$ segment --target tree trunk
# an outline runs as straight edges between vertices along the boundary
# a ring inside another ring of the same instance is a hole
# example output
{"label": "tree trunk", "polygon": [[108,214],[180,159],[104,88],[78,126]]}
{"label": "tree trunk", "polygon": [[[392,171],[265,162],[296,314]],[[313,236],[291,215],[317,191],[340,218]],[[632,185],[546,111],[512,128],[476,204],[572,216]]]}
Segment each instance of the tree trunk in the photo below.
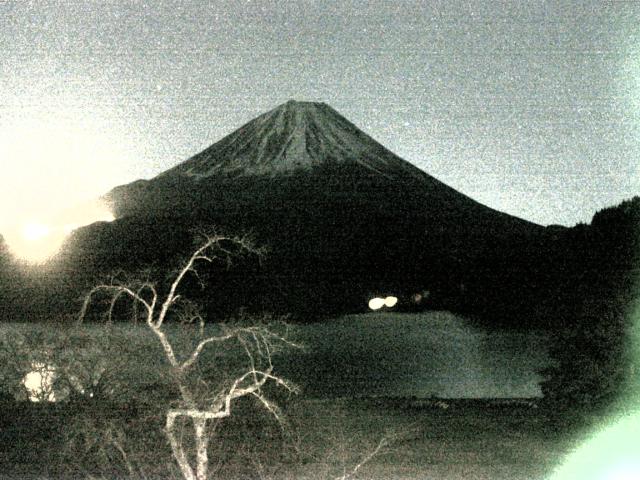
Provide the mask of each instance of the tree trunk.
{"label": "tree trunk", "polygon": [[178,464],[183,476],[185,480],[197,480],[189,461],[180,441],[176,438],[174,428],[176,416],[170,412],[167,416],[166,431],[172,449],[173,455]]}
{"label": "tree trunk", "polygon": [[195,432],[196,450],[196,476],[197,480],[207,480],[208,472],[208,455],[207,451],[208,447],[207,424],[207,419],[197,418],[193,418]]}

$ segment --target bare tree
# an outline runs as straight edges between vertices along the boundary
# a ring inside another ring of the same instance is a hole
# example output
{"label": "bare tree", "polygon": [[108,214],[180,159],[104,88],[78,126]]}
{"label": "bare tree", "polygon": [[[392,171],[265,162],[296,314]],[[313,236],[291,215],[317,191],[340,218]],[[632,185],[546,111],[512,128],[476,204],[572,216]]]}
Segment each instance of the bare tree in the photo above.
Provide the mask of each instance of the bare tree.
{"label": "bare tree", "polygon": [[[113,279],[109,282],[95,286],[86,296],[78,319],[79,323],[83,322],[94,295],[101,292],[107,294],[110,300],[107,316],[111,322],[117,300],[128,296],[143,313],[146,325],[159,341],[180,394],[178,405],[167,407],[165,430],[174,457],[184,478],[188,480],[206,480],[209,468],[208,446],[210,422],[231,416],[234,403],[238,398],[250,396],[254,397],[281,422],[281,417],[277,406],[264,395],[263,388],[267,383],[273,383],[291,392],[297,391],[295,386],[274,374],[272,356],[280,347],[295,346],[285,335],[276,333],[267,326],[237,326],[221,324],[214,335],[206,328],[203,316],[193,304],[183,300],[178,292],[181,285],[188,275],[198,275],[196,268],[200,263],[229,262],[236,251],[262,254],[245,238],[210,235],[205,237],[198,247],[177,271],[165,294],[156,283],[147,279],[132,282]],[[202,391],[202,381],[193,382],[194,371],[205,349],[216,346],[220,347],[234,341],[244,353],[246,365],[240,373],[227,379],[214,391]],[[170,331],[166,327],[166,320],[171,311],[184,321],[198,324],[197,337],[189,352],[178,352]],[[176,421],[181,418],[192,421],[195,455],[190,455],[184,437],[177,432]],[[184,307],[180,311],[176,307],[178,302]]]}

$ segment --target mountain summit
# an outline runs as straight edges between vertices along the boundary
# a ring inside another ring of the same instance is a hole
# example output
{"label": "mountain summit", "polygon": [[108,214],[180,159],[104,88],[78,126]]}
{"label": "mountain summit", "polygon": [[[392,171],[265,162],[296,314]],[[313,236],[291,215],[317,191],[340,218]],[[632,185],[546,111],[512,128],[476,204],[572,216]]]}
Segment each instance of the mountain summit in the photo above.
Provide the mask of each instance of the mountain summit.
{"label": "mountain summit", "polygon": [[165,173],[169,175],[177,173],[194,177],[205,177],[218,174],[231,175],[265,175],[272,176],[304,170],[310,171],[315,167],[328,163],[337,164],[353,162],[375,173],[393,176],[398,170],[420,176],[421,172],[382,146],[325,103],[289,101],[259,116],[205,150]]}
{"label": "mountain summit", "polygon": [[325,103],[289,101],[249,122],[201,152],[150,180],[141,180],[114,189],[106,196],[118,218],[132,214],[176,213],[213,208],[217,211],[249,207],[258,203],[265,208],[284,203],[309,203],[317,205],[335,201],[339,196],[347,203],[378,209],[385,196],[396,207],[401,205],[404,210],[422,209],[437,210],[486,211],[490,210],[451,188],[394,154],[361,130]]}

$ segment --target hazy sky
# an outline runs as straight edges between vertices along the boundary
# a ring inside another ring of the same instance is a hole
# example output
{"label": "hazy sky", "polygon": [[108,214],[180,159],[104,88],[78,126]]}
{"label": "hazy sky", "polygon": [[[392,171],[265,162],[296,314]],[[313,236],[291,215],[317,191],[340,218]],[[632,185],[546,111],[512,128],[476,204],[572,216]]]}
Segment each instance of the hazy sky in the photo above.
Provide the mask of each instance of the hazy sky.
{"label": "hazy sky", "polygon": [[640,3],[631,1],[555,2],[513,2],[319,1],[105,2],[73,0],[49,1],[0,1],[0,206],[0,225],[46,214],[49,210],[103,193],[118,184],[154,175],[191,156],[259,114],[291,98],[327,102],[389,149],[460,191],[492,207],[544,224],[589,221],[594,211],[640,193]]}

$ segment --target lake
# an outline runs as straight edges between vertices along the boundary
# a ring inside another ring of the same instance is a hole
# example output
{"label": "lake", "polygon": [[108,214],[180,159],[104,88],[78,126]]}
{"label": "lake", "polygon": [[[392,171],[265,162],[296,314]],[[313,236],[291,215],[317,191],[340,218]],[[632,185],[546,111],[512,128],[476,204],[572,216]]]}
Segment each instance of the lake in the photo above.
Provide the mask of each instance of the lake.
{"label": "lake", "polygon": [[321,323],[293,327],[293,334],[296,340],[306,345],[306,349],[281,359],[275,366],[279,374],[298,383],[307,395],[320,397],[403,396],[453,398],[532,398],[541,396],[539,371],[549,364],[546,336],[540,333],[487,331],[472,325],[465,319],[446,312],[403,313],[377,312],[359,315],[352,315]]}

